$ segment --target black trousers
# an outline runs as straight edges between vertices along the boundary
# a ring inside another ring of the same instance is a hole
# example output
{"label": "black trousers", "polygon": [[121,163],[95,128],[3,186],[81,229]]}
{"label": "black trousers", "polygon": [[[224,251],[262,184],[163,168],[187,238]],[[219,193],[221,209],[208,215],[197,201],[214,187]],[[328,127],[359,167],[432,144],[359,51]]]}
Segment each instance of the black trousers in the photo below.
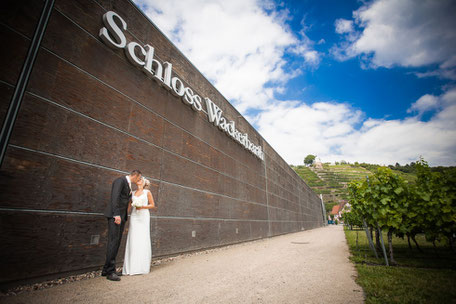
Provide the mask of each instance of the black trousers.
{"label": "black trousers", "polygon": [[108,237],[106,257],[106,261],[102,271],[102,273],[109,275],[111,273],[115,272],[116,268],[115,266],[117,253],[120,245],[125,224],[125,220],[124,222],[123,219],[120,225],[115,224],[114,218],[108,218]]}

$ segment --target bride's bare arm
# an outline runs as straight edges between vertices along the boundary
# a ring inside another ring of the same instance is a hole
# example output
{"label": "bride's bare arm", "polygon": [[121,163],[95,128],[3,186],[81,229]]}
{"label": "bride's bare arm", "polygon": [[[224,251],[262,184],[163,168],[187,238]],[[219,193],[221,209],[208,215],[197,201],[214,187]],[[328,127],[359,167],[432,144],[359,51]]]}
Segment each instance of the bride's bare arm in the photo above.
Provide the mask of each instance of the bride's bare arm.
{"label": "bride's bare arm", "polygon": [[148,205],[142,208],[146,209],[150,209],[155,210],[156,208],[153,197],[150,191],[147,191]]}

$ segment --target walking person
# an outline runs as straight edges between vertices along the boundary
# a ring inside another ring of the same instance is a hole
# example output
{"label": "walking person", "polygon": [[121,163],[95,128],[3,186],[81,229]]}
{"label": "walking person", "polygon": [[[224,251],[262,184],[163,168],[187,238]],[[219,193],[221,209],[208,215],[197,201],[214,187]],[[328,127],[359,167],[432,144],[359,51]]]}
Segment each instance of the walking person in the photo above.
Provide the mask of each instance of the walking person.
{"label": "walking person", "polygon": [[123,275],[129,275],[146,274],[150,272],[150,267],[152,255],[150,232],[150,209],[154,210],[156,209],[153,197],[150,191],[147,189],[150,185],[150,181],[142,177],[137,183],[137,190],[133,193],[131,203],[127,209],[131,210],[129,227],[125,252],[124,262],[122,272]]}
{"label": "walking person", "polygon": [[111,197],[110,201],[105,209],[104,214],[108,222],[108,237],[106,259],[102,272],[102,276],[106,276],[108,280],[116,281],[120,281],[120,277],[122,274],[116,272],[115,263],[125,224],[128,219],[127,209],[132,196],[131,185],[141,179],[141,172],[138,170],[133,170],[129,175],[120,177],[114,180],[112,184]]}

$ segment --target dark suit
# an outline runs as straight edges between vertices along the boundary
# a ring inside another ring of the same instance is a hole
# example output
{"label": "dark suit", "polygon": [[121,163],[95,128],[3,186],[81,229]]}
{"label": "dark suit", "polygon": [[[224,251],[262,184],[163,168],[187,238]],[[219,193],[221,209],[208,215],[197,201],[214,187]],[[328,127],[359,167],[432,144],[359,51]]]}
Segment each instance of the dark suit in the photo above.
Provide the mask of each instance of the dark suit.
{"label": "dark suit", "polygon": [[[125,176],[115,179],[112,184],[111,198],[104,212],[104,214],[108,221],[108,239],[107,246],[106,261],[102,271],[103,273],[108,275],[111,273],[115,272],[115,262],[122,236],[125,224],[128,218],[127,211],[128,213],[128,204],[131,198],[131,190],[126,177]],[[121,224],[119,225],[115,224],[114,220],[114,216],[121,216]]]}
{"label": "dark suit", "polygon": [[122,222],[127,221],[128,219],[127,214],[128,204],[131,198],[131,192],[126,176],[115,179],[112,184],[111,197],[110,202],[105,209],[104,214],[108,218],[112,218],[115,216],[121,216]]}

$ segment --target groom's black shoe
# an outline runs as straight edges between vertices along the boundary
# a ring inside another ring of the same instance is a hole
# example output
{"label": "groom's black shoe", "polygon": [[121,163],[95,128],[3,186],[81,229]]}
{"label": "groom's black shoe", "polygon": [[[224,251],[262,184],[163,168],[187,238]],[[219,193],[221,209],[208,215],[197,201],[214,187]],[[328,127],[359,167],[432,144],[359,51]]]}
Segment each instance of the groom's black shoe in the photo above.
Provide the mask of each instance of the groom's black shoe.
{"label": "groom's black shoe", "polygon": [[[122,272],[115,272],[116,275],[120,277],[121,275],[122,277]],[[103,272],[102,271],[101,276],[107,276],[107,273]]]}
{"label": "groom's black shoe", "polygon": [[119,281],[121,280],[119,276],[115,273],[110,273],[112,274],[107,275],[107,279],[113,281]]}

